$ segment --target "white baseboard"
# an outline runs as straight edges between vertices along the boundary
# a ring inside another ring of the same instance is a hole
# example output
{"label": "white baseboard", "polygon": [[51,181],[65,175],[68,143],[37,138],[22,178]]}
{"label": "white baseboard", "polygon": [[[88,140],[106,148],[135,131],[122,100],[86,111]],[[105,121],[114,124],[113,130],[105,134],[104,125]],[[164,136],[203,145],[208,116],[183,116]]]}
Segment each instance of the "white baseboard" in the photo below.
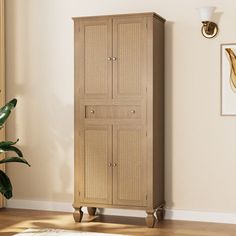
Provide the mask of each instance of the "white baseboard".
{"label": "white baseboard", "polygon": [[191,221],[210,222],[215,223],[219,223],[236,224],[236,213],[228,213],[208,212],[194,211],[178,210],[168,209],[166,210],[165,219],[178,220]]}
{"label": "white baseboard", "polygon": [[[176,220],[195,221],[208,222],[221,223],[236,224],[236,213],[222,213],[212,212],[190,211],[184,210],[166,209],[165,219]],[[25,209],[38,210],[56,211],[63,212],[73,212],[72,203],[62,202],[35,201],[27,200],[21,200],[13,199],[8,201],[7,202],[7,208]],[[146,215],[145,211],[136,210],[116,209],[107,209],[101,210],[100,213],[107,215],[125,216],[136,217],[145,217]],[[86,207],[83,211],[87,213]]]}
{"label": "white baseboard", "polygon": [[52,211],[69,212],[73,212],[73,210],[72,203],[62,202],[57,202],[41,201],[23,200],[15,199],[11,199],[13,200],[8,200],[7,203],[6,207],[9,208],[22,209],[41,210]]}

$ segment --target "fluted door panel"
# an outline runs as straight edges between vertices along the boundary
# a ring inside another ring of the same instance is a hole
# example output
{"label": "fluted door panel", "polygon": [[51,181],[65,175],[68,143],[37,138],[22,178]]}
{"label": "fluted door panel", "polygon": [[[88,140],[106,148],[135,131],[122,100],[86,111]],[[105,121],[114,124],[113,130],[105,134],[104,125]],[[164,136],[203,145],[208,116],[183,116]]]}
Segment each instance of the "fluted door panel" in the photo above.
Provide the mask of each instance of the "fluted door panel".
{"label": "fluted door panel", "polygon": [[113,203],[119,205],[124,205],[145,206],[145,182],[146,176],[145,151],[145,143],[143,135],[144,131],[143,127],[139,125],[114,125],[113,130],[113,164],[114,162],[113,175],[114,180],[113,183]]}
{"label": "fluted door panel", "polygon": [[109,165],[112,159],[111,146],[111,127],[107,125],[94,125],[90,126],[86,126],[83,134],[84,144],[83,156],[84,158],[84,189],[83,196],[85,202],[95,202],[104,203],[108,204],[111,203],[111,189],[112,169]]}
{"label": "fluted door panel", "polygon": [[145,36],[146,26],[144,18],[126,18],[122,19],[113,19],[113,59],[114,57],[113,66],[113,93],[115,98],[125,98],[140,97],[143,95],[143,91],[145,83],[146,64],[146,45]]}
{"label": "fluted door panel", "polygon": [[112,73],[112,62],[108,60],[111,56],[111,41],[112,37],[111,30],[112,29],[111,20],[96,21],[94,20],[89,20],[82,23],[80,27],[81,35],[81,43],[84,44],[79,46],[84,49],[79,52],[81,60],[79,62],[80,64],[78,69],[80,74],[81,79],[81,89],[80,93],[82,97],[87,98],[109,98],[111,95]]}

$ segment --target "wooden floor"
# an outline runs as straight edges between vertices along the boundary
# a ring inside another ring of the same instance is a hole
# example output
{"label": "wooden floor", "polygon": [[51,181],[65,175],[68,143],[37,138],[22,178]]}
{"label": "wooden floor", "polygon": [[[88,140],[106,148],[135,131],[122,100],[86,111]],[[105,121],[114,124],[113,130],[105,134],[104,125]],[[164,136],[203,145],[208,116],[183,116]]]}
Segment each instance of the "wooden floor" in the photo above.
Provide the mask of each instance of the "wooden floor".
{"label": "wooden floor", "polygon": [[225,224],[203,223],[197,222],[175,221],[166,220],[155,226],[156,227],[151,229],[145,227],[144,219],[140,218],[119,217],[107,216],[98,216],[92,223],[90,217],[84,217],[84,222],[80,223],[74,223],[72,214],[68,213],[64,213],[40,211],[25,210],[5,209],[0,209],[0,236],[6,236],[15,234],[29,228],[56,228],[78,230],[90,232],[98,232],[119,234],[132,235],[143,235],[148,236],[152,235],[159,236],[236,236],[236,225]]}

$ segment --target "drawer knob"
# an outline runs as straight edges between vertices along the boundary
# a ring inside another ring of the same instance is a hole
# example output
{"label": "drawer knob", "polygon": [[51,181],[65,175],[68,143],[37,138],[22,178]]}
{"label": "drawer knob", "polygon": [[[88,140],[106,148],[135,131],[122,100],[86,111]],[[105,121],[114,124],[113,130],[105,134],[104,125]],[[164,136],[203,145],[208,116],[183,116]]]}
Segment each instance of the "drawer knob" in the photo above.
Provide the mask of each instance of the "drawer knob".
{"label": "drawer knob", "polygon": [[112,163],[109,163],[108,166],[111,167],[112,167]]}
{"label": "drawer knob", "polygon": [[118,59],[115,57],[113,57],[112,60],[115,61]]}
{"label": "drawer knob", "polygon": [[113,167],[117,167],[117,163],[115,163],[114,162]]}
{"label": "drawer knob", "polygon": [[129,111],[133,114],[135,114],[135,110],[133,110]]}
{"label": "drawer knob", "polygon": [[90,113],[93,114],[96,112],[94,110],[90,110]]}
{"label": "drawer knob", "polygon": [[108,57],[107,60],[110,61],[113,59],[110,57]]}

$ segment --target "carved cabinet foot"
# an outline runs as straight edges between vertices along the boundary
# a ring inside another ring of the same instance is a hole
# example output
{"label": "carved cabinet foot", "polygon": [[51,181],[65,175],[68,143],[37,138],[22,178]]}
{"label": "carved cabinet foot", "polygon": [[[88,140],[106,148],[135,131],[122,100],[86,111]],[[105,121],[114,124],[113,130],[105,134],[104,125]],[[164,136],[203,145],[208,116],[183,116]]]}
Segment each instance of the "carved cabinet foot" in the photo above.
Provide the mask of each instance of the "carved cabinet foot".
{"label": "carved cabinet foot", "polygon": [[147,210],[146,213],[147,213],[146,222],[147,227],[152,228],[154,227],[156,220],[155,216],[154,215],[155,211],[153,210]]}
{"label": "carved cabinet foot", "polygon": [[91,216],[95,216],[96,212],[96,208],[94,207],[87,207],[88,214]]}
{"label": "carved cabinet foot", "polygon": [[78,208],[75,208],[75,210],[73,214],[73,215],[75,222],[81,222],[83,217],[83,214],[82,207]]}
{"label": "carved cabinet foot", "polygon": [[156,214],[158,222],[162,221],[163,220],[164,220],[165,211],[164,206],[159,208],[158,208],[156,212]]}

